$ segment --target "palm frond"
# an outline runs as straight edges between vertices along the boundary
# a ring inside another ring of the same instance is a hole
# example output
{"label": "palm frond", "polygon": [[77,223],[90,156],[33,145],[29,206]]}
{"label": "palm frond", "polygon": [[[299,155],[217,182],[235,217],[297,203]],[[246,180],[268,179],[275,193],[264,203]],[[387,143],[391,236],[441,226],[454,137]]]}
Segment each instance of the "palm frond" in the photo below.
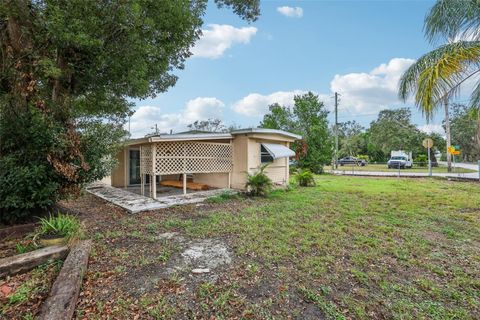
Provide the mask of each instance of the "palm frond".
{"label": "palm frond", "polygon": [[477,82],[476,86],[471,95],[470,104],[474,109],[477,113],[477,117],[480,117],[480,82]]}
{"label": "palm frond", "polygon": [[400,80],[399,87],[399,97],[405,101],[410,95],[415,94],[415,103],[424,114],[428,120],[432,117],[435,109],[444,98],[448,98],[458,92],[460,84],[473,75],[480,72],[480,41],[462,41],[444,45],[426,54],[416,61],[404,74]]}
{"label": "palm frond", "polygon": [[480,40],[480,1],[476,0],[438,0],[427,15],[425,19],[424,29],[426,37],[432,42],[441,39],[451,40],[455,41],[460,39],[467,40]]}

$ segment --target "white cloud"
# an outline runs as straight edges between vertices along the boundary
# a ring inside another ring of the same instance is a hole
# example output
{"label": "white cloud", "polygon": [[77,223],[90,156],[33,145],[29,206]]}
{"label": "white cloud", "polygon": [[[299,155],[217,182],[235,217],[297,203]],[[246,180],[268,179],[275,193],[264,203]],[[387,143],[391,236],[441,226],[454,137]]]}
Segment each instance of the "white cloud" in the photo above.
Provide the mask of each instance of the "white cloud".
{"label": "white cloud", "polygon": [[202,30],[203,35],[201,37],[196,43],[192,50],[194,57],[201,57],[213,59],[221,57],[227,49],[228,49],[233,45],[239,43],[245,44],[249,43],[251,38],[257,33],[257,28],[253,27],[243,27],[239,28],[229,25],[209,24],[207,30]]}
{"label": "white cloud", "polygon": [[203,120],[211,118],[217,118],[221,117],[223,109],[225,105],[222,101],[216,98],[212,97],[199,97],[194,99],[187,102],[185,110],[183,112],[183,120],[185,124],[189,124],[197,120]]}
{"label": "white cloud", "polygon": [[278,103],[285,106],[293,106],[293,99],[295,95],[306,93],[306,91],[298,90],[294,90],[292,91],[280,91],[272,93],[267,95],[263,95],[258,93],[252,93],[239,100],[233,104],[232,109],[237,113],[248,116],[260,116],[268,112],[268,106],[274,103]]}
{"label": "white cloud", "polygon": [[283,15],[288,17],[301,18],[303,15],[303,9],[300,7],[295,7],[284,6],[280,7],[277,7],[277,11]]}
{"label": "white cloud", "polygon": [[131,118],[130,121],[130,129],[133,136],[138,137],[154,131],[152,128],[157,124],[160,132],[167,133],[171,130],[177,131],[185,129],[187,125],[197,120],[205,120],[211,118],[222,118],[224,103],[219,99],[212,97],[198,97],[187,102],[184,109],[177,113],[162,113],[161,108],[154,106],[140,106]]}
{"label": "white cloud", "polygon": [[445,132],[443,126],[440,124],[424,124],[426,125],[418,126],[418,128],[419,130],[424,132],[428,134],[435,133],[442,134],[440,135],[445,136]]}
{"label": "white cloud", "polygon": [[331,91],[341,93],[341,105],[345,106],[359,114],[366,113],[376,112],[387,107],[400,104],[401,102],[398,98],[398,83],[403,73],[416,60],[401,58],[393,58],[388,63],[384,63],[367,73],[351,73],[343,75],[335,75],[331,83]]}

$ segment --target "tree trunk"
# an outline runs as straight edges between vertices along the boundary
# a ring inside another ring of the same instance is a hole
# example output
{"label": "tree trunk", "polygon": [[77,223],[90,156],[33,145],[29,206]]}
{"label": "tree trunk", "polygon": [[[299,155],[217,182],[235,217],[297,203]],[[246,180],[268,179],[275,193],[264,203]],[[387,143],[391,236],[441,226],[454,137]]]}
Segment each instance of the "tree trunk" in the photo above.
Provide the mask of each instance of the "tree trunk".
{"label": "tree trunk", "polygon": [[451,146],[451,135],[450,128],[449,113],[449,109],[448,100],[446,97],[444,101],[445,115],[445,124],[446,136],[447,156],[447,171],[450,172],[452,171],[451,156],[452,156],[448,151],[448,150]]}

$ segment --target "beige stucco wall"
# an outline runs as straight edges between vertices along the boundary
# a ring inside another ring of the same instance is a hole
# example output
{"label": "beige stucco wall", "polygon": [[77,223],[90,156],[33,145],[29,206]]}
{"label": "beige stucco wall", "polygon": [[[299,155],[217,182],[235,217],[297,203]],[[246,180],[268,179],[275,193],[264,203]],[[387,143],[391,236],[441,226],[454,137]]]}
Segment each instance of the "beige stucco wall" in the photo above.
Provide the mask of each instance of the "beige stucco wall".
{"label": "beige stucco wall", "polygon": [[194,173],[193,176],[193,181],[197,183],[202,183],[215,188],[228,188],[228,173]]}
{"label": "beige stucco wall", "polygon": [[126,148],[122,150],[117,154],[118,166],[112,171],[111,180],[111,185],[115,187],[126,187],[127,183],[126,178],[126,174],[125,176],[127,161],[126,156],[126,152]]}
{"label": "beige stucco wall", "polygon": [[[236,135],[232,141],[233,149],[233,166],[230,183],[231,187],[235,189],[245,189],[246,177],[246,172],[253,173],[259,168],[261,163],[260,156],[260,143],[279,143],[289,147],[290,141],[294,141],[280,135],[272,134],[257,134],[242,134]],[[289,163],[288,158],[282,158],[276,160],[267,167],[266,172],[275,184],[280,185],[284,185],[288,182],[289,176]],[[126,177],[128,156],[128,151],[129,147],[127,147],[117,155],[119,164],[113,171],[111,177],[112,186],[119,187],[125,187],[128,182]],[[194,181],[200,183],[204,183],[213,187],[222,188],[228,187],[229,182],[228,173],[194,173]],[[178,179],[178,175],[172,175],[168,176],[162,176],[162,180],[174,180]]]}
{"label": "beige stucco wall", "polygon": [[233,140],[233,168],[231,182],[231,187],[235,189],[244,189],[246,181],[246,173],[248,170],[248,144],[249,138],[245,135],[237,135]]}
{"label": "beige stucco wall", "polygon": [[[272,134],[246,134],[234,136],[233,144],[233,150],[234,154],[233,159],[233,170],[231,183],[231,187],[237,189],[244,189],[246,181],[246,172],[253,173],[259,168],[261,163],[260,154],[260,147],[261,143],[279,143],[288,147],[289,147],[289,142],[283,136]],[[289,162],[287,157],[275,160],[269,165],[266,170],[267,175],[271,178],[274,183],[278,185],[285,185],[289,179]]]}
{"label": "beige stucco wall", "polygon": [[[260,151],[261,147],[261,143],[275,143],[284,145],[289,147],[289,142],[285,141],[255,138],[249,138],[248,145],[248,172],[253,173],[259,168],[261,164]],[[280,185],[284,185],[288,182],[289,176],[289,163],[288,158],[281,158],[275,160],[271,163],[270,163],[265,171],[274,184]]]}

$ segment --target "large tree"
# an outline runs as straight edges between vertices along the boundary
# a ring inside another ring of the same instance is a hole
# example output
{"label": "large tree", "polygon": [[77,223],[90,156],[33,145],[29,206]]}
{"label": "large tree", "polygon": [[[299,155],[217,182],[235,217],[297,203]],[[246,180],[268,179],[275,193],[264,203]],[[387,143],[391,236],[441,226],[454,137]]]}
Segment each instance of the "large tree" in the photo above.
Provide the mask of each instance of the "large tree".
{"label": "large tree", "polygon": [[328,128],[328,122],[327,118],[328,114],[323,102],[320,101],[318,96],[311,92],[294,96],[294,104],[292,109],[286,106],[281,106],[277,104],[270,105],[270,112],[265,115],[259,127],[284,130],[296,133],[302,136],[302,140],[297,142],[293,147],[296,149],[298,165],[318,173],[322,172],[323,166],[331,161],[332,149],[332,140]]}
{"label": "large tree", "polygon": [[291,109],[287,106],[282,106],[277,103],[275,103],[269,106],[269,113],[265,114],[263,119],[260,124],[260,127],[265,128],[281,130],[289,132],[297,131],[297,123],[293,113]]}
{"label": "large tree", "polygon": [[365,128],[354,120],[352,121],[348,121],[341,123],[340,122],[338,126],[339,144],[340,144],[339,151],[339,157],[349,156],[353,155],[354,156],[363,155],[367,154],[367,137],[365,133]]}
{"label": "large tree", "polygon": [[459,104],[454,104],[452,107],[451,126],[452,144],[460,146],[461,154],[460,158],[466,161],[475,161],[480,159],[480,144],[478,141],[479,124],[476,117],[476,112],[475,108]]}
{"label": "large tree", "polygon": [[[477,75],[480,71],[480,2],[475,0],[438,0],[426,17],[424,27],[426,36],[433,44],[439,40],[445,42],[441,46],[419,58],[403,75],[400,82],[399,96],[405,101],[410,95],[414,95],[416,105],[425,113],[427,119],[431,119],[438,106],[444,106],[447,148],[451,143],[451,138],[449,116],[449,99],[459,91],[461,84]],[[478,108],[480,104],[480,81],[477,80],[471,96],[471,103]],[[451,170],[451,164],[450,155],[447,155],[448,169]]]}
{"label": "large tree", "polygon": [[[0,3],[0,183],[0,208],[3,219],[7,213],[20,214],[39,207],[46,208],[60,197],[69,195],[83,184],[104,176],[112,164],[111,158],[119,144],[124,122],[132,107],[131,98],[144,99],[165,91],[176,83],[175,70],[183,68],[185,60],[191,55],[190,48],[201,34],[202,18],[206,10],[207,0],[186,0],[168,1],[146,0],[117,1],[95,0],[5,0]],[[214,0],[218,7],[226,6],[248,21],[254,21],[259,14],[259,0]]]}
{"label": "large tree", "polygon": [[377,160],[387,160],[392,150],[403,150],[413,152],[414,157],[415,155],[426,153],[422,146],[422,141],[427,135],[419,130],[411,121],[411,111],[407,108],[402,108],[398,109],[388,109],[380,111],[377,120],[372,122],[368,130],[369,136],[369,148],[372,155]]}

